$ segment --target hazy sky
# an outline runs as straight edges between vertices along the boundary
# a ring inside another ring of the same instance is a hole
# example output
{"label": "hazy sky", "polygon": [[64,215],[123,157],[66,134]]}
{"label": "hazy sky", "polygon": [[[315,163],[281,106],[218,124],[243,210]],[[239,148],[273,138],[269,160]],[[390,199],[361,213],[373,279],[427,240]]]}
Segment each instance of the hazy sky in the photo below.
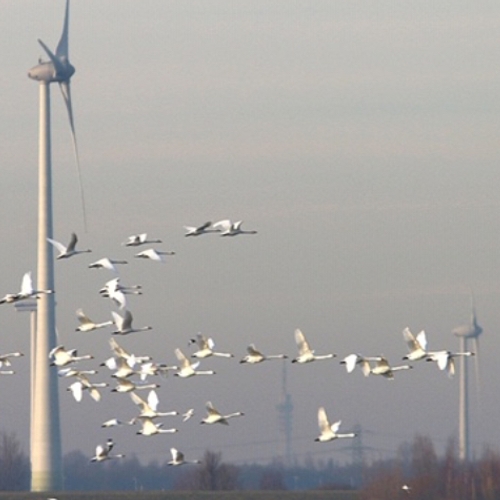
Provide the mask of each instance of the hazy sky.
{"label": "hazy sky", "polygon": [[[64,451],[80,449],[91,457],[96,444],[112,434],[120,451],[144,460],[164,459],[171,445],[195,455],[208,447],[235,461],[269,460],[285,451],[275,406],[282,398],[282,361],[249,367],[237,364],[250,341],[266,352],[296,353],[292,331],[300,327],[318,353],[335,351],[339,358],[305,366],[288,365],[288,388],[294,403],[293,450],[296,457],[350,459],[344,443],[317,444],[317,406],[324,405],[333,421],[341,417],[345,431],[360,423],[369,459],[388,456],[417,433],[430,435],[440,451],[458,428],[458,377],[452,380],[427,363],[416,364],[414,371],[398,373],[394,381],[346,373],[337,361],[349,353],[384,354],[396,365],[406,353],[402,329],[427,330],[431,349],[459,349],[451,328],[470,320],[469,287],[474,290],[479,321],[485,330],[481,340],[481,398],[472,395],[472,444],[477,454],[486,442],[498,447],[496,427],[500,417],[496,355],[499,331],[500,267],[498,141],[500,130],[499,3],[448,1],[265,1],[73,0],[70,15],[70,58],[76,69],[71,85],[88,219],[88,233],[84,233],[76,172],[65,110],[57,85],[52,88],[53,138],[54,238],[66,242],[75,230],[83,248],[91,247],[94,253],[56,262],[57,322],[61,343],[97,357],[81,366],[92,367],[109,356],[108,330],[79,335],[74,311],[81,306],[96,321],[108,319],[112,305],[96,292],[112,275],[86,266],[102,256],[131,260],[120,272],[124,284],[142,283],[145,295],[128,300],[138,327],[149,323],[154,331],[116,339],[129,350],[173,365],[176,346],[188,351],[187,342],[197,331],[214,337],[218,349],[235,353],[236,360],[207,359],[201,368],[217,370],[216,377],[160,380],[161,408],[197,411],[195,418],[185,424],[173,418],[164,421],[180,428],[179,434],[144,438],[128,427],[103,431],[99,425],[110,417],[129,418],[137,411],[127,395],[105,392],[99,405],[88,398],[77,404],[59,381]],[[42,53],[37,37],[54,49],[62,32],[63,0],[3,0],[0,21],[0,45],[4,59],[0,76],[1,245],[1,295],[18,289],[23,273],[36,267],[38,88],[26,75]],[[0,429],[17,432],[28,450],[29,356],[16,362],[17,375],[1,379]],[[1,351],[29,350],[29,318],[4,305],[0,311]],[[119,245],[128,235],[145,231],[165,242],[157,247],[177,252],[165,265],[133,260],[134,250]],[[213,235],[184,239],[182,226],[224,219],[241,220],[259,234],[228,239]],[[199,426],[208,398],[223,412],[244,411],[246,415],[225,428]],[[112,381],[104,370],[95,379]]]}

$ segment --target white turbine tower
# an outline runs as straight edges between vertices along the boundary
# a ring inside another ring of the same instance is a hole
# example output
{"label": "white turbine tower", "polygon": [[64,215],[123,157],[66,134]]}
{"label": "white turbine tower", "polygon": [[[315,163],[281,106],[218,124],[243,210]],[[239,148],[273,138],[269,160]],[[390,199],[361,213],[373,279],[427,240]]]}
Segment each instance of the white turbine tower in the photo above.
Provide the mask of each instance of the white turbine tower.
{"label": "white turbine tower", "polygon": [[[469,462],[470,457],[469,428],[468,365],[467,356],[461,356],[460,363],[459,396],[459,459],[465,462]],[[478,324],[476,315],[474,299],[471,292],[471,320],[469,324],[460,325],[452,330],[452,333],[459,338],[460,342],[459,349],[462,353],[467,351],[468,338],[472,340],[475,355],[476,379],[479,388],[479,337],[483,331],[482,327]]]}
{"label": "white turbine tower", "polygon": [[[62,462],[57,375],[57,369],[49,366],[48,353],[56,346],[55,311],[55,298],[53,294],[44,294],[38,299],[36,337],[33,355],[35,372],[32,378],[34,385],[32,405],[31,460],[31,491],[56,491],[62,489]],[[39,289],[54,289],[54,275],[52,246],[48,241],[53,235],[51,160],[50,103],[50,83],[57,82],[61,90],[67,109],[78,169],[78,160],[71,102],[70,79],[76,69],[69,63],[68,48],[68,30],[69,0],[67,0],[62,34],[54,54],[40,39],[38,41],[48,56],[50,61],[43,62],[40,58],[39,63],[28,72],[29,77],[39,82],[40,109],[39,114],[39,167],[38,266],[37,285]],[[83,201],[83,193],[80,182],[80,193]]]}

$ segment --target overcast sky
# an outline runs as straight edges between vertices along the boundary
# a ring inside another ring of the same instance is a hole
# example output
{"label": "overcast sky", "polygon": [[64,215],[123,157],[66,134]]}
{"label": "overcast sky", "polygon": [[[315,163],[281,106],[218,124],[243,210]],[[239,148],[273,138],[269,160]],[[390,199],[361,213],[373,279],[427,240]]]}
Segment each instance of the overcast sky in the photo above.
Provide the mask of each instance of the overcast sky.
{"label": "overcast sky", "polygon": [[[415,332],[426,329],[431,349],[459,349],[451,328],[470,320],[469,289],[473,289],[481,326],[481,396],[471,395],[471,441],[477,454],[486,442],[498,447],[496,427],[500,416],[497,363],[500,286],[500,187],[498,141],[500,131],[499,4],[495,2],[429,1],[267,1],[73,0],[70,15],[70,58],[77,71],[72,79],[73,102],[89,228],[84,232],[77,176],[64,106],[57,86],[52,87],[54,238],[66,242],[75,230],[82,246],[94,252],[56,263],[57,322],[61,343],[97,358],[81,366],[92,367],[109,356],[109,331],[77,334],[75,310],[81,306],[96,321],[108,320],[113,305],[96,292],[113,275],[86,266],[102,256],[130,259],[120,272],[124,284],[143,284],[145,295],[128,299],[137,326],[152,325],[153,331],[116,339],[129,350],[174,365],[176,346],[190,352],[186,342],[198,331],[213,337],[219,350],[234,352],[236,359],[205,359],[200,367],[217,371],[216,377],[160,380],[161,409],[196,410],[196,417],[185,424],[171,417],[164,422],[179,427],[179,434],[144,438],[128,427],[103,431],[99,425],[110,417],[129,418],[137,412],[128,395],[105,393],[98,404],[87,398],[78,405],[66,391],[67,380],[59,380],[64,452],[79,448],[91,457],[96,444],[113,435],[119,451],[145,460],[164,460],[171,445],[195,455],[207,448],[222,451],[224,459],[238,461],[270,460],[285,450],[275,407],[282,399],[282,361],[249,367],[237,363],[251,341],[267,353],[297,354],[292,332],[300,327],[318,353],[336,352],[337,359],[299,366],[288,363],[287,388],[294,403],[293,454],[301,461],[307,456],[349,460],[344,443],[317,444],[317,406],[324,406],[332,420],[342,419],[342,430],[361,424],[368,459],[388,456],[417,433],[429,435],[440,451],[458,430],[458,376],[451,380],[435,366],[420,362],[413,371],[397,373],[394,381],[347,373],[337,361],[351,352],[386,356],[396,365],[407,351],[401,332],[407,325]],[[1,247],[1,294],[18,290],[23,273],[36,268],[38,88],[26,73],[43,54],[38,37],[55,50],[62,29],[63,0],[3,0],[0,21],[0,45],[3,56],[0,75]],[[1,378],[0,429],[18,433],[28,451],[29,356],[15,362],[16,376]],[[1,351],[29,350],[29,320],[4,305],[0,311]],[[156,248],[177,251],[165,265],[139,261],[120,242],[139,231],[164,241]],[[239,220],[259,234],[226,239],[214,234],[185,239],[182,226],[226,219]],[[223,412],[244,411],[246,416],[220,428],[199,426],[208,398]],[[112,381],[104,370],[95,379]]]}

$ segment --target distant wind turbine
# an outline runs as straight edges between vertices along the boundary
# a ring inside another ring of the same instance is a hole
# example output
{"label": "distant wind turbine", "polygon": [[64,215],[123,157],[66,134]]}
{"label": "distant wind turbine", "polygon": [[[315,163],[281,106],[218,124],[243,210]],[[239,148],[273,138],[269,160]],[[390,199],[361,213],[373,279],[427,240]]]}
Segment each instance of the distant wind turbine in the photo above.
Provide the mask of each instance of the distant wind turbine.
{"label": "distant wind turbine", "polygon": [[[469,409],[468,386],[468,366],[467,355],[460,358],[459,400],[459,458],[463,461],[468,462],[470,457],[469,434]],[[467,352],[467,343],[468,339],[472,339],[475,354],[476,380],[479,389],[479,337],[483,331],[482,327],[478,324],[475,307],[474,297],[471,291],[471,318],[470,323],[458,326],[452,330],[452,333],[460,339],[460,351]]]}
{"label": "distant wind turbine", "polygon": [[[47,361],[47,354],[56,346],[55,311],[55,296],[43,294],[40,298],[37,309],[37,327],[35,352],[33,353],[35,374],[33,378],[34,383],[32,417],[33,424],[31,450],[31,491],[56,491],[62,489],[62,465],[57,378],[57,370],[51,370]],[[41,61],[27,73],[29,77],[39,82],[40,109],[39,114],[39,180],[38,233],[38,270],[37,283],[41,289],[54,290],[54,274],[52,246],[48,239],[53,237],[52,204],[50,111],[50,84],[55,82],[59,84],[67,110],[80,182],[80,193],[83,208],[83,192],[80,173],[70,91],[70,80],[75,71],[69,60],[68,42],[69,0],[66,0],[66,6],[62,34],[54,54],[43,41],[38,40],[50,61]],[[86,226],[84,207],[83,209],[84,225]]]}

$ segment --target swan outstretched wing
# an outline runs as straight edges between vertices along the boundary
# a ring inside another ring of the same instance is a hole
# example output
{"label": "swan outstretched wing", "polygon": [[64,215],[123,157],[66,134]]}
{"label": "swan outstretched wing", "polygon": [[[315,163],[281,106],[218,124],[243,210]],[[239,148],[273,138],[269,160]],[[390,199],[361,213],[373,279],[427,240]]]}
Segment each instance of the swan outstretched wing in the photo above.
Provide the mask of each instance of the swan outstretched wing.
{"label": "swan outstretched wing", "polygon": [[218,416],[222,415],[218,411],[213,405],[210,401],[207,401],[206,406],[207,412],[211,415]]}
{"label": "swan outstretched wing", "polygon": [[131,329],[133,320],[132,313],[128,310],[126,310],[124,314],[123,322],[122,326],[124,330]]}
{"label": "swan outstretched wing", "polygon": [[108,449],[106,448],[102,445],[98,445],[96,446],[95,455],[97,457],[101,457],[105,456],[106,453],[107,455]]}
{"label": "swan outstretched wing", "polygon": [[357,354],[351,354],[347,356],[343,360],[346,367],[347,372],[350,373],[354,370],[356,365],[360,359],[359,355]]}
{"label": "swan outstretched wing", "polygon": [[247,351],[249,355],[254,356],[260,356],[262,355],[256,348],[254,344],[250,344],[247,348]]}
{"label": "swan outstretched wing", "polygon": [[423,330],[419,332],[416,337],[416,341],[423,351],[426,351],[427,347],[427,343],[426,334],[424,330]]}
{"label": "swan outstretched wing", "polygon": [[68,245],[66,249],[67,252],[74,252],[78,239],[76,233],[73,232],[71,235],[69,244]]}
{"label": "swan outstretched wing", "polygon": [[68,248],[61,243],[60,242],[50,238],[47,238],[47,241],[53,245],[59,252],[61,254],[66,253]]}
{"label": "swan outstretched wing", "polygon": [[148,403],[152,410],[156,412],[157,408],[158,408],[159,400],[157,393],[153,390],[151,390],[148,395]]}
{"label": "swan outstretched wing", "polygon": [[407,326],[403,331],[403,335],[406,342],[410,351],[413,351],[419,348],[416,339]]}
{"label": "swan outstretched wing", "polygon": [[180,349],[176,348],[175,350],[175,354],[178,360],[181,364],[183,367],[190,366],[190,362],[182,352]]}
{"label": "swan outstretched wing", "polygon": [[231,230],[232,225],[230,220],[226,219],[227,220],[223,220],[216,222],[218,223],[213,224],[213,229],[225,232]]}
{"label": "swan outstretched wing", "polygon": [[120,332],[123,328],[124,324],[124,318],[123,318],[115,311],[111,311],[112,317],[113,317],[113,321],[116,326]]}
{"label": "swan outstretched wing", "polygon": [[31,271],[29,271],[24,274],[22,281],[21,288],[21,294],[25,295],[29,295],[33,293],[33,286],[32,282]]}
{"label": "swan outstretched wing", "polygon": [[93,324],[93,322],[84,312],[81,308],[76,311],[76,315],[78,320],[81,324]]}
{"label": "swan outstretched wing", "polygon": [[136,405],[140,406],[143,411],[146,408],[147,404],[143,399],[134,392],[133,391],[129,393],[132,400]]}
{"label": "swan outstretched wing", "polygon": [[331,431],[330,430],[330,426],[325,409],[323,408],[325,407],[320,407],[318,410],[318,425],[321,432],[322,433]]}
{"label": "swan outstretched wing", "polygon": [[295,341],[297,345],[300,354],[304,354],[308,352],[311,352],[309,345],[306,340],[304,335],[300,329],[296,329],[295,332]]}
{"label": "swan outstretched wing", "polygon": [[330,428],[331,430],[334,434],[338,433],[341,424],[341,420],[339,420],[332,424],[331,424]]}
{"label": "swan outstretched wing", "polygon": [[69,390],[71,391],[74,398],[77,402],[81,402],[83,397],[83,386],[82,382],[78,381],[75,382],[69,386]]}
{"label": "swan outstretched wing", "polygon": [[381,368],[385,368],[389,369],[390,367],[390,366],[387,359],[383,356],[382,356],[378,358],[377,362],[377,366]]}
{"label": "swan outstretched wing", "polygon": [[201,333],[197,333],[196,336],[196,342],[200,350],[203,350],[208,348],[208,339],[202,334]]}
{"label": "swan outstretched wing", "polygon": [[432,359],[437,363],[438,367],[440,370],[444,370],[447,368],[449,357],[449,353],[446,351],[441,351],[439,352],[433,353]]}

